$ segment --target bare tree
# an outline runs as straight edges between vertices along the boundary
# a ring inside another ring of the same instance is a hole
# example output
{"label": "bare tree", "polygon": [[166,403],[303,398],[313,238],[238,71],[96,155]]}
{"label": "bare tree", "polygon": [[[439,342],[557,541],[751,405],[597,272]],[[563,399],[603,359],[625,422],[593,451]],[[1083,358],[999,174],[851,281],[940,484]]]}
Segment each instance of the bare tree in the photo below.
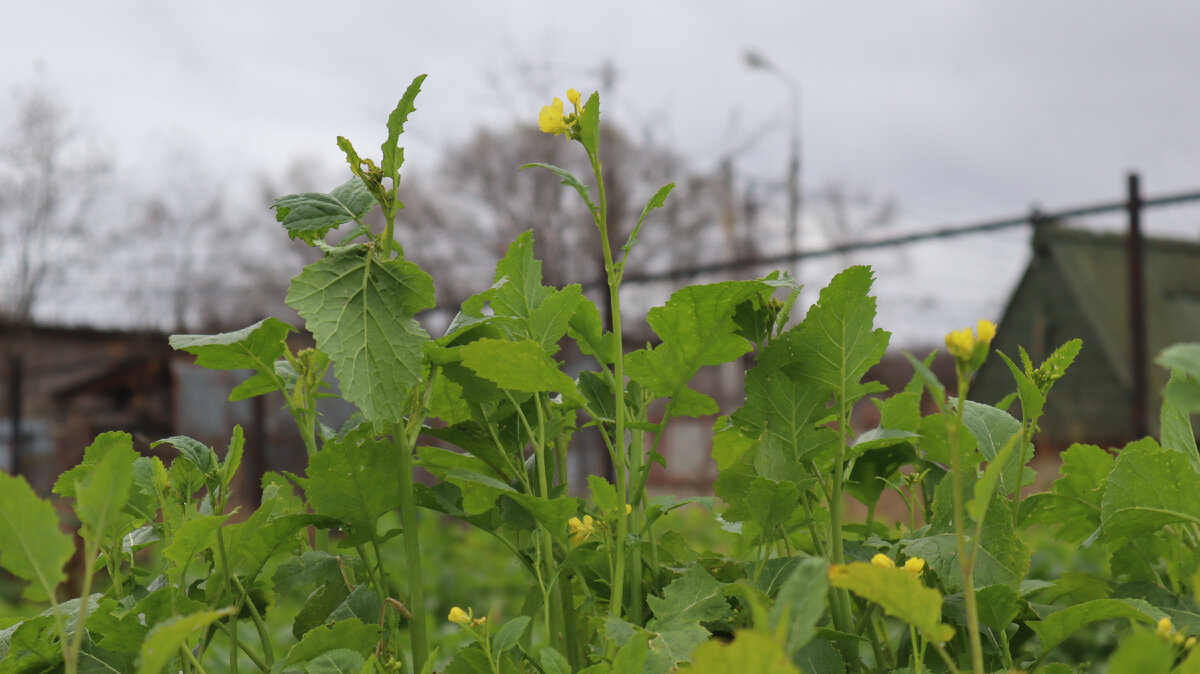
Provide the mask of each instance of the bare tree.
{"label": "bare tree", "polygon": [[[866,187],[852,187],[843,182],[830,180],[813,192],[809,198],[815,218],[830,245],[844,245],[858,240],[865,233],[892,225],[900,210],[894,197],[879,197]],[[844,255],[844,262],[848,262],[849,255]]]}
{"label": "bare tree", "polygon": [[23,437],[21,426],[25,343],[46,284],[76,264],[89,245],[87,219],[109,170],[109,163],[88,145],[68,111],[43,87],[35,87],[14,93],[14,116],[0,140],[0,326],[5,334],[1,346],[8,366],[8,400],[10,468],[15,475],[23,471]]}
{"label": "bare tree", "polygon": [[76,254],[86,249],[89,214],[110,171],[110,163],[89,145],[69,113],[46,88],[32,88],[15,94],[15,117],[0,142],[0,270],[3,293],[0,297],[0,314],[13,325],[28,326],[46,283],[78,260]]}

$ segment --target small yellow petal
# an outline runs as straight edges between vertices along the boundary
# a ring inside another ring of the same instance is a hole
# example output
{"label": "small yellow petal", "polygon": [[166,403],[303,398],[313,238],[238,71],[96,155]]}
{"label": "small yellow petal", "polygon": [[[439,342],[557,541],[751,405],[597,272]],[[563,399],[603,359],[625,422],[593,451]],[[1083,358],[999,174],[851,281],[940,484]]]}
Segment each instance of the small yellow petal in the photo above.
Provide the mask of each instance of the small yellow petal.
{"label": "small yellow petal", "polygon": [[904,568],[911,573],[919,575],[925,568],[926,562],[923,558],[917,557],[911,557],[905,563]]}
{"label": "small yellow petal", "polygon": [[881,553],[876,555],[871,559],[871,563],[876,566],[886,568],[895,568],[895,563],[891,558]]}
{"label": "small yellow petal", "polygon": [[1169,617],[1162,617],[1157,623],[1156,635],[1163,637],[1167,637],[1170,636],[1173,630],[1172,622]]}
{"label": "small yellow petal", "polygon": [[996,332],[996,325],[994,322],[987,320],[979,320],[977,326],[978,341],[985,344],[989,344],[994,339]]}
{"label": "small yellow petal", "polygon": [[465,611],[459,607],[455,606],[450,611],[447,617],[449,621],[462,626],[468,626],[471,622],[470,615]]}
{"label": "small yellow petal", "polygon": [[541,110],[539,116],[539,127],[541,131],[554,134],[566,132],[567,128],[564,118],[563,102],[559,98],[554,98],[551,105],[545,106]]}
{"label": "small yellow petal", "polygon": [[625,511],[626,515],[628,515],[632,513],[632,507],[630,504],[626,504],[625,507]]}
{"label": "small yellow petal", "polygon": [[1193,648],[1198,641],[1196,636],[1188,636],[1184,644],[1184,648],[1189,650]]}
{"label": "small yellow petal", "polygon": [[576,89],[572,88],[567,90],[567,95],[568,101],[574,105],[578,109],[580,105],[581,97],[580,93]]}
{"label": "small yellow petal", "polygon": [[947,334],[945,340],[948,351],[953,357],[964,360],[969,360],[973,353],[975,346],[975,338],[970,328],[956,331]]}

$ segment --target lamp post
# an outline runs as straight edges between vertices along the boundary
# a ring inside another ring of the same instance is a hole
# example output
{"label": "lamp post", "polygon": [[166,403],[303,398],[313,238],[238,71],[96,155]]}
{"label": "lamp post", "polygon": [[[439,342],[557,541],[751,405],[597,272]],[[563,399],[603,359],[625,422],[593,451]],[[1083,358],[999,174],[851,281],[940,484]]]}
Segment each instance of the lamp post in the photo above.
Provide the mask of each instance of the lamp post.
{"label": "lamp post", "polygon": [[791,107],[790,144],[787,185],[788,193],[787,229],[789,254],[793,256],[793,267],[798,270],[798,259],[794,257],[798,252],[798,231],[801,208],[801,142],[800,135],[801,89],[795,78],[754,50],[745,50],[744,59],[748,67],[765,71],[782,80],[789,87]]}

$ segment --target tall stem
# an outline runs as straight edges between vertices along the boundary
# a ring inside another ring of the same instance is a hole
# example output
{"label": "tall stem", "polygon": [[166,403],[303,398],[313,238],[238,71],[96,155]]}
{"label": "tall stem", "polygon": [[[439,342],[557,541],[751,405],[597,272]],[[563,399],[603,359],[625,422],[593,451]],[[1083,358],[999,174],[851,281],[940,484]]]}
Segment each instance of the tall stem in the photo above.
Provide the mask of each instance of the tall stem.
{"label": "tall stem", "polygon": [[[842,527],[844,491],[845,458],[847,445],[848,419],[843,395],[839,395],[835,402],[838,409],[838,428],[839,440],[834,466],[833,483],[829,506],[831,527],[830,536],[830,556],[832,564],[844,564],[844,556]],[[845,633],[853,633],[854,629],[848,589],[830,587],[830,607],[836,629]],[[843,659],[851,671],[857,671],[859,667],[858,643],[848,640],[842,640],[841,647]]]}
{"label": "tall stem", "polygon": [[971,649],[973,673],[978,674],[984,673],[976,600],[973,584],[973,555],[968,555],[965,531],[964,495],[960,435],[959,431],[963,426],[965,403],[970,380],[960,364],[958,370],[958,402],[953,424],[948,430],[951,449],[955,533],[957,557],[960,561],[969,640]]}
{"label": "tall stem", "polygon": [[610,615],[620,618],[622,614],[625,564],[625,541],[628,531],[628,522],[623,510],[628,501],[627,485],[628,459],[628,448],[625,438],[625,386],[623,370],[623,343],[620,304],[620,279],[615,266],[608,232],[606,195],[600,160],[596,154],[589,150],[588,155],[597,184],[598,205],[593,215],[600,234],[605,266],[611,296],[612,334],[617,346],[613,364],[615,396],[614,431],[614,469],[619,505],[615,545],[615,568],[610,597]]}
{"label": "tall stem", "polygon": [[415,504],[413,485],[412,458],[413,447],[402,426],[398,424],[394,427],[393,438],[398,459],[400,498],[400,508],[405,552],[409,581],[409,608],[413,618],[409,621],[413,665],[412,671],[421,672],[428,658],[428,641],[426,631],[426,612]]}

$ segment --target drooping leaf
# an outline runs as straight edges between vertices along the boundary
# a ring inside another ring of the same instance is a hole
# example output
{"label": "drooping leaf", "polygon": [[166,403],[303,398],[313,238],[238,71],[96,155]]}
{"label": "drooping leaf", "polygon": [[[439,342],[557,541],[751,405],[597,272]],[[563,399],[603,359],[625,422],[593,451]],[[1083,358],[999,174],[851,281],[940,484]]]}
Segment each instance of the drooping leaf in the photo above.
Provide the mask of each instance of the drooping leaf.
{"label": "drooping leaf", "polygon": [[529,616],[523,615],[506,622],[495,635],[492,641],[491,648],[493,658],[497,659],[506,651],[514,647],[531,621]]}
{"label": "drooping leaf", "polygon": [[886,613],[912,625],[922,632],[926,639],[939,643],[949,640],[953,635],[953,629],[941,622],[942,595],[936,590],[925,586],[919,577],[903,568],[895,567],[885,567],[865,562],[854,562],[849,564],[832,566],[829,570],[829,581],[832,586],[846,589],[881,606]]}
{"label": "drooping leaf", "polygon": [[532,167],[547,169],[556,175],[562,180],[562,184],[573,188],[582,198],[590,210],[594,210],[595,207],[590,199],[588,187],[581,182],[575,175],[568,170],[551,164],[540,162],[534,162],[520,166],[521,170]]}
{"label": "drooping leaf", "polygon": [[202,477],[207,478],[216,474],[219,461],[215,453],[211,448],[192,438],[185,436],[174,436],[150,443],[152,448],[164,444],[170,445],[179,451],[181,455],[197,469]]}
{"label": "drooping leaf", "polygon": [[890,333],[873,327],[876,310],[875,298],[868,296],[873,280],[870,268],[856,265],[840,273],[821,291],[817,303],[811,307],[804,321],[788,337],[797,352],[797,359],[788,371],[801,380],[818,385],[838,395],[847,396],[859,382],[868,369],[880,361],[887,347]]}
{"label": "drooping leaf", "polygon": [[358,220],[367,214],[375,203],[375,198],[362,180],[356,176],[326,194],[309,192],[290,195],[277,199],[272,206],[276,211],[276,218],[288,232],[289,238],[303,240],[312,246],[323,239],[330,230],[352,220]]}
{"label": "drooping leaf", "polygon": [[416,312],[434,306],[433,280],[415,264],[403,259],[380,261],[362,247],[351,247],[332,254],[308,266],[293,279],[285,302],[303,317],[319,348],[332,359],[343,397],[357,405],[367,419],[374,421],[394,421],[403,418],[408,393],[423,376],[423,346],[429,336],[413,317]]}
{"label": "drooping leaf", "polygon": [[638,242],[638,237],[645,220],[651,211],[663,206],[669,194],[675,187],[675,183],[670,183],[661,187],[647,202],[634,228],[631,232],[626,242],[622,247],[623,255],[617,263],[618,270],[623,270],[632,250]]}
{"label": "drooping leaf", "polygon": [[1110,539],[1148,535],[1165,525],[1175,522],[1187,522],[1200,525],[1200,501],[1195,496],[1200,493],[1200,473],[1196,472],[1187,456],[1179,452],[1139,447],[1127,447],[1118,454],[1114,468],[1109,475],[1101,506],[1101,524],[1105,537]]}
{"label": "drooping leaf", "polygon": [[63,568],[76,550],[72,538],[60,531],[58,518],[53,507],[49,502],[39,499],[24,479],[0,472],[0,565],[14,575],[31,583],[24,593],[31,600],[46,600],[66,577]]}
{"label": "drooping leaf", "polygon": [[155,626],[151,629],[140,651],[137,674],[160,674],[172,659],[178,655],[179,648],[183,647],[191,637],[198,634],[211,623],[226,616],[233,614],[234,609],[230,607],[218,610],[211,610],[185,615],[171,617]]}

